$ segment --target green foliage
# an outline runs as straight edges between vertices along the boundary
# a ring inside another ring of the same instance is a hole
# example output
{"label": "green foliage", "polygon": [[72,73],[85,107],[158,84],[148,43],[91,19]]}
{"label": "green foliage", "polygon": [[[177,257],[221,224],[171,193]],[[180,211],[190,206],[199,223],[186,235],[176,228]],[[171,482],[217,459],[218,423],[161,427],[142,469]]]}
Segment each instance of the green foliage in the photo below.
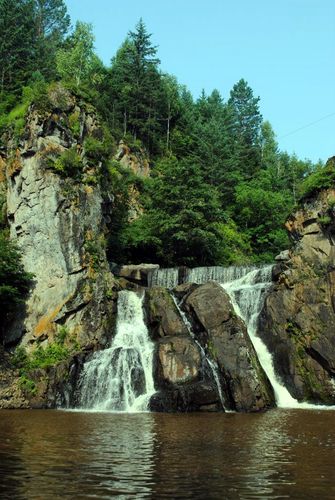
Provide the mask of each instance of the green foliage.
{"label": "green foliage", "polygon": [[330,188],[335,186],[335,163],[334,159],[330,159],[325,166],[318,166],[303,182],[300,189],[300,200],[306,199],[312,196],[321,189],[325,189]]}
{"label": "green foliage", "polygon": [[94,36],[92,30],[92,25],[77,21],[74,33],[68,41],[68,47],[59,49],[56,55],[56,59],[57,71],[62,78],[67,81],[73,81],[78,88],[83,81],[91,79],[94,82],[99,80],[99,75],[102,64],[94,52]]}
{"label": "green foliage", "polygon": [[19,137],[23,133],[25,124],[25,117],[28,109],[29,103],[25,102],[19,104],[8,113],[8,114],[0,116],[0,133],[6,129],[10,129],[15,137]]}
{"label": "green foliage", "polygon": [[274,192],[266,187],[265,181],[263,184],[255,180],[249,183],[242,183],[237,186],[236,191],[236,203],[238,207],[238,212],[235,217],[240,227],[245,227],[244,232],[250,239],[251,246],[254,254],[257,260],[271,261],[278,252],[288,247],[288,240],[283,225],[292,207],[292,200],[287,192]]}
{"label": "green foliage", "polygon": [[112,151],[111,144],[109,141],[105,140],[102,141],[91,136],[84,140],[84,148],[85,154],[89,161],[93,162],[94,165],[98,161],[102,161],[107,159],[111,155]]}
{"label": "green foliage", "polygon": [[31,379],[26,375],[22,374],[19,379],[19,385],[20,387],[23,391],[32,395],[35,395],[37,392],[37,387],[35,381]]}
{"label": "green foliage", "polygon": [[332,218],[328,215],[323,215],[317,219],[317,222],[322,226],[326,228],[327,227],[332,223]]}
{"label": "green foliage", "polygon": [[21,259],[20,253],[14,243],[10,241],[5,231],[0,231],[0,299],[3,322],[1,326],[3,328],[6,322],[14,315],[17,305],[23,302],[24,298],[29,290],[33,276],[29,273],[25,272]]}
{"label": "green foliage", "polygon": [[157,261],[165,265],[185,265],[221,263],[223,239],[218,223],[226,218],[221,208],[215,190],[204,183],[199,166],[191,161],[178,161],[173,158],[163,160],[157,167],[159,174],[147,186],[148,194],[146,211],[143,216],[133,222],[125,231],[125,247],[130,253],[131,260],[141,261],[150,255]]}
{"label": "green foliage", "polygon": [[76,147],[72,147],[61,154],[55,158],[49,158],[48,163],[49,168],[53,169],[62,176],[67,177],[71,177],[77,179],[79,179],[82,173],[83,167],[82,159],[78,153]]}
{"label": "green foliage", "polygon": [[29,354],[24,347],[20,346],[16,348],[12,357],[12,363],[20,369],[21,377],[26,378],[30,371],[36,369],[44,369],[55,365],[69,358],[79,347],[78,343],[74,338],[70,336],[67,328],[63,326],[60,329],[53,342],[49,343],[46,347],[38,346]]}
{"label": "green foliage", "polygon": [[94,239],[86,239],[84,246],[85,252],[89,255],[90,259],[90,264],[93,270],[98,271],[106,248],[106,242],[105,237],[102,235]]}

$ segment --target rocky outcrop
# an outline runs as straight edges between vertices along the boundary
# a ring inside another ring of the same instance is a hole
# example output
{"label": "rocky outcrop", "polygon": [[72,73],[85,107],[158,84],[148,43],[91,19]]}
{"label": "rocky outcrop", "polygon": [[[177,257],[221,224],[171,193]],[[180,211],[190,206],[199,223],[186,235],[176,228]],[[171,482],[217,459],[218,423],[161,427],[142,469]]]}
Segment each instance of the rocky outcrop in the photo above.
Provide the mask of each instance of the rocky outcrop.
{"label": "rocky outcrop", "polygon": [[155,411],[195,411],[213,409],[221,409],[218,391],[212,376],[206,369],[206,363],[199,345],[192,336],[180,313],[170,292],[162,287],[154,287],[147,290],[145,302],[146,320],[151,338],[155,342],[154,363],[154,379],[157,392],[151,399],[150,408]]}
{"label": "rocky outcrop", "polygon": [[148,278],[151,273],[161,267],[157,264],[139,264],[127,265],[119,266],[115,264],[112,268],[113,273],[118,276],[141,286],[148,286]]}
{"label": "rocky outcrop", "polygon": [[0,346],[0,409],[7,409],[28,408],[30,407],[28,398],[25,396],[19,376],[19,370],[13,366],[10,360],[10,356]]}
{"label": "rocky outcrop", "polygon": [[122,139],[119,143],[115,158],[122,166],[129,169],[138,176],[143,177],[149,177],[150,173],[150,168],[148,158],[143,148],[137,147],[130,148]]}
{"label": "rocky outcrop", "polygon": [[[114,311],[114,282],[107,263],[104,246],[104,234],[106,227],[105,215],[110,209],[108,205],[112,197],[107,192],[103,195],[98,180],[101,162],[91,163],[85,153],[85,138],[101,138],[102,132],[94,112],[89,111],[64,91],[63,105],[42,113],[32,107],[27,118],[26,133],[16,151],[9,151],[6,161],[7,191],[7,212],[11,236],[21,250],[25,269],[34,274],[31,292],[21,315],[7,332],[4,339],[6,344],[17,343],[22,337],[22,343],[28,347],[36,343],[47,343],[55,337],[60,326],[66,327],[81,345],[104,344],[110,334]],[[68,164],[55,163],[65,153],[72,154],[67,157]],[[63,172],[62,168],[75,168],[71,163],[71,157],[79,172]]]}
{"label": "rocky outcrop", "polygon": [[321,403],[335,403],[335,248],[334,244],[335,230],[335,188],[320,191],[310,198],[305,200],[300,208],[288,220],[286,226],[293,243],[293,247],[286,259],[280,260],[274,270],[275,285],[266,299],[260,322],[260,334],[270,350],[273,354],[275,369],[293,396],[299,400]]}
{"label": "rocky outcrop", "polygon": [[232,408],[239,410],[256,411],[270,407],[274,405],[274,395],[268,379],[260,365],[255,351],[249,338],[243,321],[237,317],[228,295],[217,282],[209,282],[198,287],[184,298],[184,306],[193,319],[194,329],[199,340],[205,344],[207,350],[217,362],[221,373],[222,385],[226,393],[226,400]]}
{"label": "rocky outcrop", "polygon": [[220,285],[214,282],[210,282],[204,285],[186,284],[178,286],[173,292],[181,304],[178,308],[167,290],[160,287],[153,287],[147,291],[146,307],[148,328],[156,344],[155,363],[155,385],[158,391],[151,400],[151,408],[157,411],[222,410],[222,396],[225,408],[240,411],[257,411],[274,406],[274,396],[270,385],[258,361],[257,356],[247,334],[243,321],[236,316],[229,297]]}
{"label": "rocky outcrop", "polygon": [[147,291],[146,298],[146,302],[147,320],[151,336],[154,340],[162,337],[171,336],[188,335],[188,330],[181,317],[171,295],[168,290],[162,287],[153,287]]}

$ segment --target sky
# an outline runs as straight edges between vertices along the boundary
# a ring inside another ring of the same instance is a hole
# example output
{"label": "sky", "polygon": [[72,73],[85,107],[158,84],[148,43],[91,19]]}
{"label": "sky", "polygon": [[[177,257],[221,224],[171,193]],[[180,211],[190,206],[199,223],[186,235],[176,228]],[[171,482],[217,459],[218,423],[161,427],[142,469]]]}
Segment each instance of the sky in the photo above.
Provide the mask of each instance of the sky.
{"label": "sky", "polygon": [[73,25],[78,20],[92,23],[96,39],[95,46],[98,54],[107,66],[126,37],[129,30],[133,30],[141,16],[152,36],[153,45],[157,45],[162,71],[174,74],[181,84],[185,84],[197,99],[203,88],[208,95],[216,87],[226,101],[229,97],[230,90],[239,79],[244,78],[252,88],[255,96],[260,96],[260,109],[264,119],[269,120],[275,132],[281,150],[296,153],[299,158],[325,161],[335,154],[335,0],[113,0],[65,0]]}

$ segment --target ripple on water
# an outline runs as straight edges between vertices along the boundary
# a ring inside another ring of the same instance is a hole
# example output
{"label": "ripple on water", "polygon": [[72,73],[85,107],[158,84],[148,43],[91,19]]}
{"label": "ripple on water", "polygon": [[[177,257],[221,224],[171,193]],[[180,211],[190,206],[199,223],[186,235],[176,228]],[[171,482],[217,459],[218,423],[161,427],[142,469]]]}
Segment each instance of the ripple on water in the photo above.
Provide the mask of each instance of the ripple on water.
{"label": "ripple on water", "polygon": [[0,497],[19,499],[88,498],[134,497],[139,498],[261,498],[271,499],[288,497],[301,498],[335,498],[335,486],[333,482],[333,466],[335,458],[335,444],[334,413],[326,411],[296,410],[278,410],[260,414],[191,414],[185,415],[92,413],[52,411],[2,411],[0,430]]}

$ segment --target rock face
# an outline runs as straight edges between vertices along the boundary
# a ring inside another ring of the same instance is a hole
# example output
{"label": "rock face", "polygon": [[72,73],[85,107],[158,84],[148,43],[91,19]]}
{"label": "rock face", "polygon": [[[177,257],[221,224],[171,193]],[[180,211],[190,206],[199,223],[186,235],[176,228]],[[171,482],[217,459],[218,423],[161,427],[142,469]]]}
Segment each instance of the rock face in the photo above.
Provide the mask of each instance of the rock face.
{"label": "rock face", "polygon": [[259,363],[255,352],[247,334],[243,321],[236,316],[228,295],[221,286],[213,281],[201,286],[192,284],[178,286],[174,292],[181,302],[184,311],[183,316],[167,290],[160,287],[155,287],[147,291],[146,307],[149,330],[156,343],[155,366],[155,386],[159,391],[151,400],[151,408],[159,411],[223,410],[218,387],[219,382],[223,397],[225,408],[240,411],[256,411],[273,406],[274,399],[271,387]]}
{"label": "rock face", "polygon": [[[84,138],[99,136],[100,130],[94,113],[89,113],[70,99],[65,111],[55,110],[51,113],[41,114],[32,109],[27,119],[25,138],[18,150],[7,157],[7,212],[11,236],[15,240],[22,252],[25,269],[34,274],[34,281],[25,309],[5,337],[5,343],[11,344],[23,337],[22,343],[29,346],[35,342],[47,342],[55,336],[60,325],[65,326],[81,345],[96,343],[104,344],[110,332],[110,324],[113,318],[114,302],[106,297],[112,298],[113,280],[108,268],[104,248],[103,236],[105,228],[104,214],[108,208],[108,194],[103,198],[99,184],[91,181],[99,174],[99,163],[93,166],[87,162],[84,149]],[[71,149],[76,151],[83,164],[81,179],[65,177],[50,167],[50,159]],[[78,124],[78,134],[72,134],[70,124],[74,115]]]}
{"label": "rock face", "polygon": [[168,290],[162,287],[153,287],[147,291],[146,301],[147,305],[147,319],[149,327],[153,340],[163,337],[170,336],[188,335],[188,331]]}
{"label": "rock face", "polygon": [[204,409],[220,409],[219,395],[213,379],[205,369],[203,356],[199,346],[191,335],[169,291],[161,287],[154,287],[147,290],[145,304],[147,323],[151,338],[155,342],[154,365],[154,374],[155,386],[158,392],[151,398],[150,406],[153,411],[198,411]]}
{"label": "rock face", "polygon": [[29,408],[29,402],[20,386],[18,369],[17,371],[11,364],[9,355],[0,346],[0,409],[6,409]]}
{"label": "rock face", "polygon": [[127,168],[133,171],[133,173],[141,177],[150,177],[150,169],[149,162],[147,156],[144,151],[140,148],[134,148],[132,149],[121,140],[118,146],[118,149],[115,158],[122,166]]}
{"label": "rock face", "polygon": [[266,376],[260,365],[255,351],[248,336],[244,323],[235,313],[228,295],[217,282],[209,282],[193,290],[185,299],[185,308],[192,316],[197,334],[217,362],[219,366],[226,394],[226,400],[230,402],[230,406],[237,410],[257,411],[274,405],[274,398],[272,389]]}
{"label": "rock face", "polygon": [[335,238],[334,225],[335,188],[318,192],[313,198],[304,201],[302,206],[288,221],[286,225],[294,245],[287,260],[279,262],[274,271],[275,285],[267,297],[261,318],[260,333],[264,341],[273,354],[275,369],[293,396],[299,400],[321,403],[335,403],[335,249],[334,244]]}

